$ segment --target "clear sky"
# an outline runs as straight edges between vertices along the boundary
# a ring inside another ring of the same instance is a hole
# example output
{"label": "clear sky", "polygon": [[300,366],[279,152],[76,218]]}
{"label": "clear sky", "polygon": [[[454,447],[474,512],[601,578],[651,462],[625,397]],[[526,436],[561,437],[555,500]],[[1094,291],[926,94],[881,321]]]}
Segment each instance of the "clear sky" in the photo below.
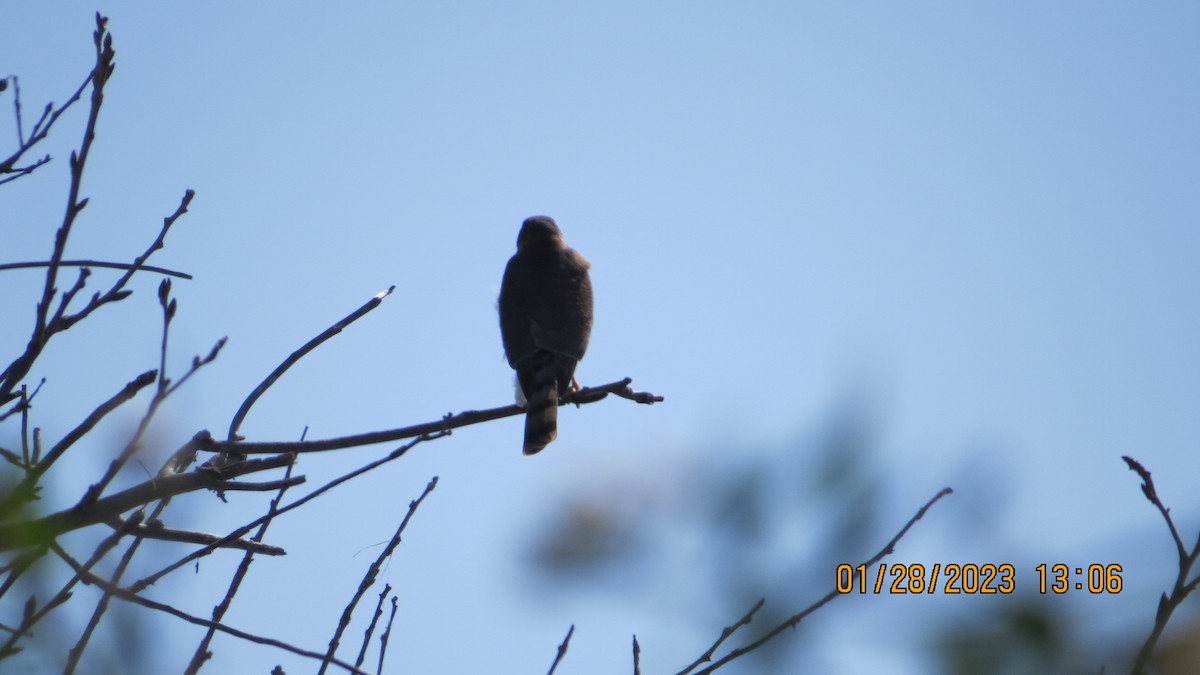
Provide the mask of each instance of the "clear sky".
{"label": "clear sky", "polygon": [[[570,622],[578,626],[563,673],[626,672],[631,632],[640,635],[646,673],[684,666],[736,615],[686,616],[668,583],[649,600],[537,583],[522,574],[531,535],[575,493],[622,502],[632,475],[661,493],[696,491],[683,467],[790,449],[850,396],[869,400],[888,517],[867,558],[926,499],[947,483],[960,491],[931,515],[989,533],[958,542],[935,522],[907,553],[911,561],[1101,561],[1149,541],[1158,564],[1171,561],[1161,522],[1118,457],[1130,453],[1149,466],[1186,532],[1200,527],[1200,189],[1200,5],[1185,2],[823,3],[327,3],[115,3],[105,6],[118,54],[83,192],[91,198],[68,255],[125,261],[142,250],[188,187],[198,194],[155,261],[196,276],[175,285],[180,307],[173,340],[175,373],[226,334],[226,351],[169,405],[160,429],[164,455],[201,427],[221,434],[246,393],[289,352],[382,289],[398,287],[384,305],[309,356],[261,400],[242,429],[251,440],[318,438],[403,425],[511,402],[512,379],[501,350],[494,302],[522,218],[549,213],[593,264],[597,321],[579,379],[591,385],[625,378],[668,399],[653,408],[616,400],[561,413],[559,440],[535,458],[522,458],[517,418],[455,432],[276,525],[268,538],[290,551],[285,559],[258,559],[229,623],[320,650],[366,566],[432,475],[441,476],[383,577],[401,596],[393,670],[411,672],[544,672]],[[36,421],[52,439],[136,374],[157,365],[156,279],[145,278],[131,299],[57,341]],[[63,101],[91,67],[92,4],[66,2],[8,5],[0,22],[0,75],[19,74],[27,124],[46,100]],[[83,106],[62,121],[49,167],[0,191],[1,261],[46,259],[62,209],[67,153],[82,129]],[[176,505],[178,525],[219,532],[262,512],[259,497],[198,495]],[[865,600],[819,616],[826,642],[809,642],[795,656],[846,673],[870,655],[840,647]],[[5,355],[25,345],[39,274],[4,272]],[[213,672],[311,668],[266,648],[218,641]],[[223,589],[233,555],[222,555],[172,583],[204,615]],[[303,459],[312,486],[390,449],[375,447]],[[1146,573],[1122,599],[1150,619],[1162,581]],[[162,637],[167,648],[190,655],[197,631],[183,627]],[[0,95],[0,150],[13,141],[10,92]],[[920,660],[893,644],[879,652],[921,673]],[[799,588],[780,605],[799,606],[825,589]],[[942,610],[910,603],[897,617]],[[106,430],[115,439],[134,414]],[[704,593],[681,580],[678,595]]]}

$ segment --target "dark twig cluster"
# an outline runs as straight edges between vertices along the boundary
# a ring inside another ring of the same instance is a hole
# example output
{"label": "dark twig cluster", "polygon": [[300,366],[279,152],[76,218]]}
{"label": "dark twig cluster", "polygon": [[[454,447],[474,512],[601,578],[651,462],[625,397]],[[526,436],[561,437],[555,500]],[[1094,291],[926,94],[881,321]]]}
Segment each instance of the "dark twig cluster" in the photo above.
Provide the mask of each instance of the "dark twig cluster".
{"label": "dark twig cluster", "polygon": [[[189,189],[148,246],[128,263],[64,258],[67,242],[89,199],[82,197],[85,169],[92,150],[106,86],[114,71],[115,53],[106,18],[97,14],[93,39],[96,61],[87,79],[62,106],[48,105],[27,136],[25,132],[17,76],[0,79],[0,93],[12,88],[19,145],[14,154],[0,161],[0,185],[29,174],[50,161],[50,156],[31,161],[23,159],[45,139],[65,110],[83,99],[91,101],[82,140],[69,160],[66,205],[48,261],[0,263],[0,272],[27,269],[45,270],[28,344],[0,373],[0,422],[19,421],[20,449],[0,448],[5,473],[0,473],[0,578],[0,602],[16,595],[25,573],[35,565],[59,563],[64,581],[47,595],[37,586],[15,612],[11,603],[0,603],[0,660],[16,655],[45,617],[72,600],[80,583],[99,589],[99,597],[75,643],[65,653],[64,674],[86,671],[85,657],[113,599],[166,614],[206,629],[185,670],[197,674],[210,659],[217,634],[273,647],[320,662],[321,673],[332,667],[359,674],[391,588],[385,584],[353,665],[335,655],[362,597],[373,585],[417,509],[437,484],[436,476],[410,507],[389,544],[369,569],[341,616],[325,651],[310,650],[226,624],[224,618],[247,577],[254,555],[282,556],[286,551],[265,541],[269,525],[339,486],[402,456],[418,444],[448,436],[452,430],[523,412],[516,405],[448,415],[438,421],[319,441],[246,442],[237,431],[253,407],[294,363],[380,305],[393,289],[384,290],[292,353],[247,396],[230,422],[226,440],[220,441],[200,430],[176,449],[151,479],[114,491],[115,480],[145,456],[148,433],[159,411],[185,382],[220,355],[224,337],[205,355],[197,355],[178,378],[167,377],[171,326],[178,309],[170,277],[159,282],[157,297],[162,329],[156,367],[131,379],[57,440],[47,445],[40,428],[31,424],[34,401],[46,380],[32,385],[27,381],[52,338],[78,324],[104,306],[130,298],[134,276],[149,273],[190,280],[189,274],[147,264],[195,197]],[[148,399],[134,429],[93,482],[73,501],[54,509],[41,507],[46,477],[66,470],[101,422],[138,399]],[[241,551],[241,562],[208,620],[146,595],[158,580],[216,551]],[[168,508],[175,496],[203,490],[222,496],[231,491],[276,492],[265,514],[222,535],[181,529],[168,525]],[[405,443],[297,497],[288,491],[306,484],[306,476],[292,474],[299,454],[399,441]],[[563,396],[563,403],[588,404],[614,394],[643,404],[662,400],[660,396],[631,390],[629,378]],[[178,558],[128,582],[143,541],[170,542],[181,550]],[[85,555],[69,549],[61,535],[95,527],[99,541]],[[379,639],[377,672],[381,672],[398,605],[396,594],[391,595],[391,611]],[[85,297],[93,269],[120,270],[114,282]],[[281,469],[284,475],[247,482],[242,477]],[[64,290],[60,288],[63,269],[78,269],[78,274]],[[123,546],[114,564],[98,565]],[[200,452],[214,457],[193,469]]]}
{"label": "dark twig cluster", "polygon": [[1130,469],[1138,474],[1142,481],[1141,489],[1146,497],[1161,513],[1169,529],[1178,559],[1178,573],[1169,594],[1165,593],[1160,597],[1155,616],[1154,626],[1137,654],[1131,672],[1135,675],[1144,675],[1147,671],[1150,659],[1154,649],[1173,613],[1188,595],[1200,585],[1200,572],[1193,576],[1193,568],[1200,555],[1200,537],[1190,549],[1186,546],[1170,513],[1170,509],[1164,505],[1158,494],[1149,471],[1142,466],[1139,462],[1128,456],[1121,457]]}
{"label": "dark twig cluster", "polygon": [[343,611],[336,629],[330,641],[325,660],[318,672],[323,674],[332,660],[340,644],[341,637],[349,625],[354,611],[358,603],[368,590],[373,586],[384,563],[392,554],[401,541],[401,537],[418,507],[437,485],[438,479],[435,475],[430,481],[423,492],[417,499],[410,502],[408,510],[394,535],[377,558],[369,567],[354,595]]}

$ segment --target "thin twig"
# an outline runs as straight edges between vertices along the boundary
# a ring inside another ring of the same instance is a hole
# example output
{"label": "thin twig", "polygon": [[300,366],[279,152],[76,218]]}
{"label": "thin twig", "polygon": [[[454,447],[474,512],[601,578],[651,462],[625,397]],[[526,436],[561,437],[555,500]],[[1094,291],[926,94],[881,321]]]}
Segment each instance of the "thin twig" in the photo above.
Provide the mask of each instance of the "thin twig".
{"label": "thin twig", "polygon": [[556,656],[549,670],[547,675],[553,675],[559,664],[565,655],[575,628],[574,624],[571,625],[563,641],[558,647]]}
{"label": "thin twig", "polygon": [[[86,570],[57,544],[52,544],[54,551],[77,571],[77,575],[86,582],[109,592],[114,596],[125,601],[170,614],[192,624],[211,628],[248,641],[281,649],[297,655],[313,659],[325,659],[324,654],[299,648],[282,641],[253,634],[219,623],[188,614],[170,605],[157,602],[128,591]],[[370,675],[350,664],[335,660],[333,664],[355,675]]]}
{"label": "thin twig", "polygon": [[21,167],[16,167],[9,169],[6,173],[12,174],[0,179],[0,186],[16,180],[31,173],[42,166],[50,162],[51,158],[47,155],[35,161],[35,163]]}
{"label": "thin twig", "polygon": [[188,208],[195,195],[193,190],[187,189],[175,211],[169,216],[164,218],[163,224],[154,241],[130,264],[126,270],[106,292],[94,294],[88,304],[76,313],[66,316],[51,329],[52,334],[69,328],[103,305],[121,300],[129,296],[133,292],[124,288],[135,274],[144,269],[144,263],[156,251],[163,247],[166,236],[176,221],[188,212]]}
{"label": "thin twig", "polygon": [[106,416],[118,407],[133,398],[142,389],[155,381],[158,371],[147,371],[125,385],[123,389],[95,409],[78,425],[49,450],[41,461],[31,465],[22,481],[5,497],[0,500],[0,513],[7,513],[20,503],[34,497],[37,481],[54,463],[65,452],[77,441],[88,433]]}
{"label": "thin twig", "polygon": [[[71,154],[69,191],[63,221],[56,233],[54,249],[49,262],[41,298],[37,304],[35,321],[30,340],[25,351],[0,374],[0,400],[6,400],[19,381],[27,374],[57,326],[47,324],[47,319],[56,288],[58,271],[70,232],[77,216],[86,205],[87,199],[79,200],[83,171],[95,134],[96,124],[103,99],[103,89],[113,69],[114,52],[111,37],[107,32],[107,19],[97,12],[94,36],[96,63],[88,79],[92,86],[91,104],[82,142],[78,151]],[[0,162],[0,173],[7,168]]]}
{"label": "thin twig", "polygon": [[227,438],[228,442],[237,439],[237,432],[243,420],[259,397],[283,375],[289,368],[322,343],[339,333],[350,324],[376,307],[394,290],[395,286],[391,287],[375,295],[366,303],[309,341],[293,353],[271,372],[245,399],[232,419]]}
{"label": "thin twig", "polygon": [[[263,544],[256,540],[235,539],[227,541],[221,536],[202,532],[165,528],[153,513],[146,523],[130,530],[130,534],[141,539],[147,539],[204,545],[215,544],[220,548],[247,551],[257,554],[272,556],[286,556],[286,551],[281,547]],[[288,487],[303,483],[302,476],[283,483]],[[120,526],[123,521],[108,524]],[[275,485],[274,489],[279,489],[279,485]]]}
{"label": "thin twig", "polygon": [[26,468],[26,464],[20,455],[6,448],[0,447],[0,457],[12,464],[18,468],[23,470]]}
{"label": "thin twig", "polygon": [[368,627],[365,629],[363,638],[358,655],[355,662],[356,667],[360,667],[365,659],[365,655],[372,636],[383,613],[383,604],[386,596],[391,590],[391,586],[385,583],[384,589],[380,592],[378,602]]}
{"label": "thin twig", "polygon": [[724,628],[721,634],[708,650],[693,662],[678,673],[677,675],[687,675],[704,663],[709,662],[719,647],[735,632],[740,628],[751,623],[753,616],[765,605],[765,598],[761,598],[738,622]]}
{"label": "thin twig", "polygon": [[[80,99],[82,94],[93,79],[91,71],[81,84],[62,106],[55,109],[51,102],[46,105],[39,119],[34,126],[28,138],[22,138],[23,134],[20,132],[22,121],[19,93],[16,76],[13,76],[16,98],[14,102],[20,143],[16,151],[9,157],[0,162],[0,174],[13,172],[16,163],[20,161],[21,157],[38,143],[46,138],[54,124],[64,112]],[[29,173],[35,168],[50,161],[48,154],[31,168],[27,167],[22,173]]]}
{"label": "thin twig", "polygon": [[326,653],[326,661],[318,671],[318,675],[326,672],[328,662],[334,658],[340,642],[341,636],[348,627],[354,610],[360,600],[374,583],[383,564],[391,555],[400,542],[402,534],[419,506],[437,485],[438,477],[434,476],[427,485],[421,495],[410,503],[406,514],[392,538],[377,558],[369,567],[353,597],[344,609]]}
{"label": "thin twig", "polygon": [[633,643],[632,649],[633,655],[633,661],[634,675],[640,675],[640,647],[635,634],[632,641]]}
{"label": "thin twig", "polygon": [[[222,601],[213,609],[212,618],[214,622],[219,622],[223,619],[249,570],[255,552],[248,548],[233,576]],[[258,530],[252,538],[250,542],[260,545],[270,524],[278,513],[278,506],[289,485],[287,480],[291,478],[291,472],[294,466],[294,462],[287,467],[284,484],[279,488],[279,492],[269,504],[267,512]],[[214,629],[210,628],[199,643],[185,672],[189,675],[197,673],[212,654],[209,648],[214,637]]]}
{"label": "thin twig", "polygon": [[[162,335],[160,345],[160,365],[157,388],[135,430],[123,449],[111,462],[99,481],[89,486],[74,508],[78,511],[84,511],[94,504],[107,487],[125,465],[141,447],[141,443],[158,409],[173,390],[169,388],[170,383],[165,371],[168,349],[169,328],[177,309],[176,299],[170,298],[171,281],[165,278],[160,284],[158,293],[163,319]],[[161,247],[162,239],[173,220],[186,211],[186,204],[190,199],[190,193],[173,217],[167,219],[157,241],[135,264],[140,265],[155,248]],[[133,274],[132,270],[125,274],[119,286]],[[199,361],[195,361],[192,367],[193,372],[203,364]],[[93,303],[98,302],[93,297]],[[215,349],[212,356],[216,355]]]}
{"label": "thin twig", "polygon": [[[100,268],[130,270],[135,268],[133,264],[116,262],[89,260],[63,260],[59,262],[59,267],[91,267]],[[141,271],[160,274],[183,279],[192,280],[193,276],[186,273],[155,266],[143,265],[137,268]],[[0,271],[48,267],[51,263],[47,261],[38,261],[36,262],[21,262],[0,264]]]}
{"label": "thin twig", "polygon": [[1163,503],[1158,495],[1149,471],[1137,461],[1128,456],[1121,457],[1130,469],[1136,472],[1142,480],[1142,490],[1147,499],[1159,510],[1167,524],[1176,548],[1178,560],[1178,573],[1169,596],[1165,593],[1161,595],[1156,612],[1154,625],[1138,653],[1131,670],[1134,675],[1144,675],[1155,647],[1167,625],[1173,613],[1189,594],[1200,585],[1200,575],[1190,581],[1188,579],[1192,568],[1200,556],[1200,538],[1189,553],[1170,514],[1170,510]]}
{"label": "thin twig", "polygon": [[[706,675],[715,671],[723,665],[757,649],[778,635],[784,630],[790,628],[794,629],[799,622],[841,594],[838,590],[833,590],[815,603],[784,621],[757,640],[733,650],[701,671],[696,671],[696,675]],[[857,569],[870,567],[884,557],[892,553],[896,544],[925,514],[937,501],[954,491],[946,486],[920,508],[917,512],[891,540],[874,556],[856,569],[855,575],[858,575]]]}
{"label": "thin twig", "polygon": [[97,423],[122,404],[131,400],[145,387],[155,382],[159,373],[155,369],[143,373],[133,380],[126,384],[122,390],[96,408],[88,417],[72,430],[50,449],[32,471],[35,478],[41,476],[67,450],[76,442],[92,430]]}
{"label": "thin twig", "polygon": [[[20,393],[14,394],[14,398],[21,399],[13,407],[3,413],[0,413],[0,421],[6,419],[13,414],[21,412],[23,416],[23,428],[22,433],[23,439],[27,439],[27,413],[31,406],[33,399],[46,381],[44,377],[40,381],[33,394],[28,394],[28,386],[22,383]],[[28,458],[26,455],[26,464],[29,464]]]}
{"label": "thin twig", "polygon": [[0,586],[0,598],[4,597],[15,584],[22,574],[27,570],[49,550],[46,546],[40,546],[29,550],[23,551],[17,554],[1,567],[0,571],[7,572],[7,576]]}
{"label": "thin twig", "polygon": [[[341,484],[402,456],[409,450],[421,442],[442,437],[447,434],[443,433],[417,438],[394,450],[386,456],[371,462],[329,482],[277,511],[276,517],[301,506],[313,499]],[[193,561],[210,553],[218,547],[215,543],[191,553],[175,562],[131,585],[131,590],[137,592],[155,583],[165,575],[182,567]],[[238,528],[221,539],[224,541],[239,538],[266,520],[266,515]],[[241,471],[244,464],[253,463],[255,459],[234,464],[229,470]],[[282,457],[295,457],[292,455],[286,455]]]}
{"label": "thin twig", "polygon": [[397,596],[393,595],[391,599],[391,609],[387,625],[380,637],[380,650],[376,675],[382,675],[386,652],[391,634],[394,620],[398,607],[398,603]]}
{"label": "thin twig", "polygon": [[16,127],[18,136],[18,146],[24,146],[25,144],[20,96],[19,79],[17,75],[12,75],[10,78],[13,84],[14,92],[14,103]]}
{"label": "thin twig", "polygon": [[167,391],[167,395],[169,395],[178,389],[202,367],[214,361],[227,341],[227,337],[221,337],[214,345],[208,354],[202,358],[198,355],[193,357],[193,361],[188,371],[177,381],[173,383]]}

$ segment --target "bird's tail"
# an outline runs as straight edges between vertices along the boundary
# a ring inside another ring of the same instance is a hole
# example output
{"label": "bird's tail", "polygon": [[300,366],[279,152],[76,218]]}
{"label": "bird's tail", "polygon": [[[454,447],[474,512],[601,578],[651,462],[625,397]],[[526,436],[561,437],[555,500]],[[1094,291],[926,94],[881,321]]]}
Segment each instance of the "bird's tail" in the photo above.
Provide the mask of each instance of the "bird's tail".
{"label": "bird's tail", "polygon": [[547,363],[536,370],[530,379],[526,407],[526,418],[523,453],[530,456],[540,451],[555,439],[557,434],[558,386],[553,363]]}

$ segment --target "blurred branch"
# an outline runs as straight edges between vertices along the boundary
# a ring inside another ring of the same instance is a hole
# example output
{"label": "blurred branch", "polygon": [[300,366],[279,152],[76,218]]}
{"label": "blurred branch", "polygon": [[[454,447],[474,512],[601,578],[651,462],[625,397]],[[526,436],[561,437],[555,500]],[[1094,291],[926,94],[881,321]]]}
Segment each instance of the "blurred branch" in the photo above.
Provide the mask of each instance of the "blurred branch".
{"label": "blurred branch", "polygon": [[329,643],[324,662],[318,671],[318,675],[325,673],[328,665],[334,657],[339,646],[341,636],[348,627],[354,610],[361,599],[369,589],[376,581],[379,571],[401,541],[401,536],[417,509],[425,499],[435,488],[438,482],[438,477],[434,476],[418,498],[410,502],[408,510],[406,514],[392,538],[377,558],[369,567],[353,597],[344,609],[334,634]]}
{"label": "blurred branch", "polygon": [[269,374],[250,394],[244,401],[235,414],[231,422],[227,438],[229,442],[236,441],[239,427],[252,406],[265,391],[271,386],[293,365],[308,353],[327,340],[341,332],[347,326],[376,307],[389,295],[394,291],[395,285],[375,295],[368,302],[327,329],[294,352]]}
{"label": "blurred branch", "polygon": [[635,635],[634,634],[632,641],[633,663],[634,675],[640,675],[640,646]]}
{"label": "blurred branch", "polygon": [[[86,563],[73,565],[75,573],[48,602],[39,609],[36,608],[36,596],[31,596],[25,607],[21,622],[4,645],[0,647],[0,660],[20,651],[15,643],[30,631],[37,623],[54,609],[63,604],[71,597],[73,588],[107,553],[127,532],[118,530],[99,543]],[[141,522],[141,515],[136,515],[125,522],[127,527],[133,527]]]}
{"label": "blurred branch", "polygon": [[561,661],[567,652],[568,647],[575,628],[574,624],[571,625],[563,641],[558,647],[556,656],[549,670],[547,675],[553,675]]}
{"label": "blurred branch", "polygon": [[1142,481],[1141,489],[1146,497],[1159,511],[1165,520],[1175,545],[1178,559],[1178,573],[1169,596],[1165,593],[1160,596],[1153,628],[1140,649],[1131,670],[1134,675],[1145,675],[1153,651],[1173,613],[1188,595],[1200,585],[1200,574],[1188,581],[1193,566],[1200,555],[1200,537],[1189,553],[1167,508],[1158,495],[1149,471],[1137,461],[1128,456],[1121,457],[1130,469],[1138,474]]}
{"label": "blurred branch", "polygon": [[[697,675],[706,675],[715,671],[724,665],[759,648],[788,628],[794,628],[802,620],[842,594],[835,590],[803,610],[787,619],[758,639],[748,644],[733,650],[723,657],[702,670],[696,671]],[[855,569],[852,582],[856,581],[859,575],[858,570],[871,567],[884,557],[894,552],[894,547],[937,501],[954,491],[946,486],[920,508],[917,512],[891,540],[874,556]],[[740,627],[749,624],[751,617],[765,601],[761,600],[740,621],[725,629],[715,645],[705,656],[709,656],[716,651],[716,647]],[[696,663],[678,674],[689,673]],[[707,660],[702,656],[698,661],[703,662]]]}
{"label": "blurred branch", "polygon": [[[112,597],[111,593],[103,592],[95,607],[87,625],[74,646],[69,650],[67,663],[63,671],[63,675],[73,675],[78,666],[80,660],[109,605]],[[113,573],[113,583],[119,583],[144,538],[136,536],[126,550]],[[135,533],[144,526],[139,523],[132,523],[120,520],[115,523],[109,523],[119,532]],[[169,499],[159,500],[147,520],[152,523],[158,523],[157,519],[169,503]],[[141,518],[141,511],[135,516]]]}

